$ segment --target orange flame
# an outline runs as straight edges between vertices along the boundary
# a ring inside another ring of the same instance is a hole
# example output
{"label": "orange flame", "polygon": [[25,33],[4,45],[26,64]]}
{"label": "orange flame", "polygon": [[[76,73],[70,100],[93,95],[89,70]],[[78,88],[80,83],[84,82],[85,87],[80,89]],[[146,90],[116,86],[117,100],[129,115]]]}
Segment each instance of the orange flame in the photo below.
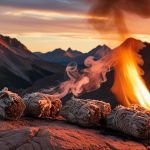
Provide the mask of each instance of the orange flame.
{"label": "orange flame", "polygon": [[115,49],[114,48],[115,59],[117,59],[117,62],[114,67],[115,71],[115,77],[114,84],[112,88],[112,91],[116,96],[120,103],[121,103],[126,106],[130,106],[132,104],[138,104],[142,106],[147,109],[150,109],[150,94],[141,75],[143,75],[143,70],[138,66],[143,64],[143,61],[140,55],[138,54],[139,50],[143,48],[144,46],[143,42],[140,41],[132,38],[130,38],[125,41],[125,42]]}

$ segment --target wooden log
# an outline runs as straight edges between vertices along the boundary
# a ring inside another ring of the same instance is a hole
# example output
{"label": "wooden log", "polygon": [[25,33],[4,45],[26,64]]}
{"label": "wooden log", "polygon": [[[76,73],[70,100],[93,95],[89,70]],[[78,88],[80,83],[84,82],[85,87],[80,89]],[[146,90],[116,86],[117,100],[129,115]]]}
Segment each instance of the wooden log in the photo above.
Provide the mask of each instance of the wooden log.
{"label": "wooden log", "polygon": [[5,119],[12,120],[16,120],[20,118],[23,113],[25,109],[25,104],[23,102],[22,98],[17,94],[10,91],[6,88],[5,88],[1,91],[0,92],[0,118]]}
{"label": "wooden log", "polygon": [[61,115],[69,122],[80,125],[86,127],[94,126],[98,126],[99,125],[101,120],[105,118],[110,113],[111,109],[110,104],[97,100],[85,99],[87,100],[82,99],[72,98],[71,100],[67,101],[67,103],[62,107],[60,111],[60,115]]}
{"label": "wooden log", "polygon": [[133,105],[130,107],[126,107],[119,105],[121,106],[118,106],[113,110],[112,111],[107,117],[107,127],[112,129],[121,131],[125,133],[133,136],[137,138],[143,138],[145,139],[150,137],[150,111],[149,111],[142,107],[137,105]]}
{"label": "wooden log", "polygon": [[25,113],[26,115],[40,118],[44,118],[53,117],[53,119],[56,115],[57,116],[61,106],[61,101],[60,99],[52,98],[50,95],[38,92],[34,93],[32,93],[27,95],[23,98],[24,102],[26,105],[26,109]]}

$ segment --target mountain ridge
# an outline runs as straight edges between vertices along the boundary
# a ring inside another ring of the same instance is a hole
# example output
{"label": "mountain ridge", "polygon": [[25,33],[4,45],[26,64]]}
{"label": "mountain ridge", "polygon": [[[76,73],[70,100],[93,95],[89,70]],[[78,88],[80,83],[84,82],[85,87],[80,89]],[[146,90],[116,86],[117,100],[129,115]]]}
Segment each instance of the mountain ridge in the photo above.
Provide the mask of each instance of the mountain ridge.
{"label": "mountain ridge", "polygon": [[1,56],[0,63],[0,73],[1,71],[0,78],[0,88],[2,88],[5,86],[17,88],[25,88],[32,85],[35,81],[47,75],[51,75],[62,71],[64,70],[64,67],[60,67],[62,66],[54,63],[50,63],[43,60],[38,57],[29,50],[28,50],[26,46],[21,43],[21,42],[14,38],[7,36],[0,35],[0,58]]}
{"label": "mountain ridge", "polygon": [[56,50],[45,52],[47,53],[38,52],[34,52],[35,55],[44,60],[50,62],[55,62],[66,65],[70,62],[73,61],[77,62],[79,65],[83,65],[84,61],[88,56],[101,57],[101,55],[105,55],[103,54],[111,50],[108,46],[104,45],[98,45],[98,46],[89,51],[90,52],[84,53],[77,50],[74,50],[70,48],[69,47],[66,51],[60,48],[54,49]]}

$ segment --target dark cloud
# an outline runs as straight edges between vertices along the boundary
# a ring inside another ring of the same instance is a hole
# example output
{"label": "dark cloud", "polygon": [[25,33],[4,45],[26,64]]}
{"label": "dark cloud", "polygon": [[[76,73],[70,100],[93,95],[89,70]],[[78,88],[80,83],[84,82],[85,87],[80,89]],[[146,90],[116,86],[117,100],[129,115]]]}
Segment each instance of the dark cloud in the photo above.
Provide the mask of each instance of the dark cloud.
{"label": "dark cloud", "polygon": [[[90,14],[94,16],[103,16],[109,19],[101,21],[93,19],[89,21],[94,25],[94,26],[96,29],[102,31],[102,29],[106,31],[111,30],[117,29],[120,34],[123,35],[127,33],[128,33],[128,29],[126,25],[124,16],[124,12],[135,14],[141,17],[145,18],[150,17],[150,0],[93,0],[88,2],[91,4],[92,4],[92,6],[90,10]],[[138,24],[138,21],[137,22]]]}
{"label": "dark cloud", "polygon": [[76,13],[80,12],[78,13],[85,12],[87,9],[87,4],[86,6],[84,2],[83,4],[83,0],[27,0],[23,1],[15,0],[11,1],[13,0],[0,0],[0,6],[11,7],[23,9],[41,10],[54,11],[72,12],[76,12]]}

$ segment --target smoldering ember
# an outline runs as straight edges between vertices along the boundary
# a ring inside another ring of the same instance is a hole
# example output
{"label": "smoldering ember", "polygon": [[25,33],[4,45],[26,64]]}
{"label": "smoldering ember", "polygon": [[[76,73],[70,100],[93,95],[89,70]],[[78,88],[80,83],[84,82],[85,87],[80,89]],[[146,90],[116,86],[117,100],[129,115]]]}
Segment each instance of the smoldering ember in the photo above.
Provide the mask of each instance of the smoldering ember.
{"label": "smoldering ember", "polygon": [[[35,0],[18,1],[2,0],[0,3],[0,15],[1,17],[0,30],[4,35],[0,35],[0,141],[0,150],[106,150],[150,150],[150,47],[149,22],[150,14],[150,0],[95,0],[91,1],[85,0],[57,0],[33,1]],[[68,49],[63,51],[69,44],[77,49],[83,49],[83,51]],[[101,42],[105,45],[100,45],[88,52],[84,51]],[[23,41],[34,52],[32,52],[23,44],[19,40]],[[56,48],[53,52],[48,50]],[[6,34],[10,36],[3,36]],[[14,36],[14,38],[9,37]]]}

